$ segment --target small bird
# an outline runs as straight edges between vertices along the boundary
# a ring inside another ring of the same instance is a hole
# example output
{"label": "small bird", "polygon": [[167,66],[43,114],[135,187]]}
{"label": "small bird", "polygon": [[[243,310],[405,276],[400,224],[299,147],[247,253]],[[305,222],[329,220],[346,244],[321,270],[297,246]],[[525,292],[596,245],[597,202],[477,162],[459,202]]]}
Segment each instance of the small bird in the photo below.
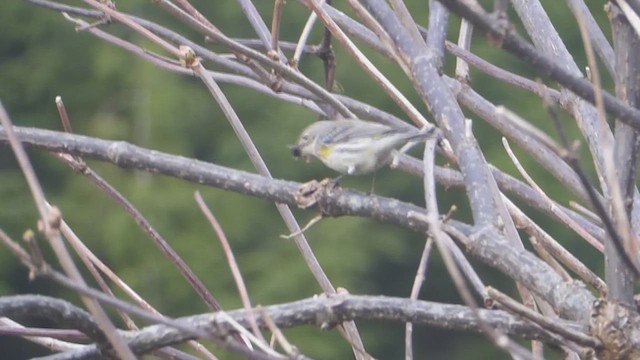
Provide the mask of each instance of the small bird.
{"label": "small bird", "polygon": [[312,156],[317,158],[330,168],[344,175],[361,175],[371,173],[390,163],[393,157],[393,151],[409,142],[416,141],[421,141],[434,136],[435,126],[424,130],[401,128],[396,128],[381,124],[357,119],[342,119],[340,120],[325,120],[317,121],[304,129],[295,145],[290,147],[295,158],[303,157],[308,160]]}

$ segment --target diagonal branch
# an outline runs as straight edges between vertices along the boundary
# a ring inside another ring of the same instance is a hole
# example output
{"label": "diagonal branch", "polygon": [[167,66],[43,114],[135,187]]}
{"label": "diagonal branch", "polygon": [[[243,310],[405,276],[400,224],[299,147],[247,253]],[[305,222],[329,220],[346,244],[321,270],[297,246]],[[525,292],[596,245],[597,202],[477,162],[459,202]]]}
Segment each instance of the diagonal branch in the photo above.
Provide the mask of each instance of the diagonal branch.
{"label": "diagonal branch", "polygon": [[[457,0],[439,0],[453,12],[470,21],[482,32],[493,37],[500,39],[501,47],[513,54],[531,66],[531,68],[543,75],[548,76],[587,101],[595,104],[595,93],[593,85],[587,80],[574,75],[555,61],[543,55],[534,47],[513,31],[507,31],[492,19],[490,15],[480,8],[476,7],[472,8],[465,5],[463,1]],[[640,110],[630,107],[609,93],[604,91],[602,93],[605,109],[611,114],[617,117],[622,121],[636,129],[640,129]]]}

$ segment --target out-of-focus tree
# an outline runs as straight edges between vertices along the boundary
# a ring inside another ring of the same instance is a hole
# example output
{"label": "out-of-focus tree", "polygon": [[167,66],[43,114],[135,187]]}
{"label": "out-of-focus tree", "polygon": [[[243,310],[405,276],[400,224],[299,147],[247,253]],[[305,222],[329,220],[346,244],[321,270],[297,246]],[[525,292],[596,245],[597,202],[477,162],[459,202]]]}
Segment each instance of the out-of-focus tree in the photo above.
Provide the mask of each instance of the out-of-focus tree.
{"label": "out-of-focus tree", "polygon": [[[84,7],[45,0],[6,3],[0,13],[0,97],[5,111],[0,129],[0,238],[6,246],[0,253],[0,314],[27,325],[27,329],[3,319],[0,344],[16,358],[50,353],[12,340],[19,336],[46,347],[62,358],[106,357],[129,358],[152,352],[160,357],[276,358],[283,355],[318,358],[479,358],[574,358],[634,359],[640,350],[633,290],[639,271],[636,172],[639,122],[637,60],[640,2],[621,0],[590,8],[581,0],[561,2],[431,0],[427,2],[367,0],[338,3],[320,0],[192,3],[182,0],[147,3],[83,0]],[[395,152],[391,164],[372,175],[342,177],[339,183],[319,180],[337,175],[319,162],[294,161],[288,148],[313,120],[357,117],[397,129],[434,134],[414,150]],[[28,159],[19,160],[20,144],[27,148]],[[256,304],[279,304],[251,311]],[[215,318],[197,315],[219,311]]]}

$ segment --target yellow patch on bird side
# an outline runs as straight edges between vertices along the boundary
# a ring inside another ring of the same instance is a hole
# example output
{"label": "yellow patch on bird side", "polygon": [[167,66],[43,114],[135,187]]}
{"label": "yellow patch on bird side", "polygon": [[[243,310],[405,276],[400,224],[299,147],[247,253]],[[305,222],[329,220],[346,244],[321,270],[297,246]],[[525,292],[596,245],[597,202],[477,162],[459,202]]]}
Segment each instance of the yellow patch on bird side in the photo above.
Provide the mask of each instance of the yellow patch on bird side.
{"label": "yellow patch on bird side", "polygon": [[332,152],[332,148],[328,146],[324,145],[319,148],[319,154],[322,159],[327,159],[331,152]]}

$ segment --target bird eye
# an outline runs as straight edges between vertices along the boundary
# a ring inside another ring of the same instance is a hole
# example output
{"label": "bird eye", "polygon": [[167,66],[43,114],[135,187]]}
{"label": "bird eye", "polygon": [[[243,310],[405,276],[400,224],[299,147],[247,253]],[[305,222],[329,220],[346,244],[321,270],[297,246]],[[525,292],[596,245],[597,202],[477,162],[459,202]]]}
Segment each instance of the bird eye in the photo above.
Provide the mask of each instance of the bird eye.
{"label": "bird eye", "polygon": [[300,138],[300,142],[307,142],[309,139],[309,135],[307,134],[303,134]]}

